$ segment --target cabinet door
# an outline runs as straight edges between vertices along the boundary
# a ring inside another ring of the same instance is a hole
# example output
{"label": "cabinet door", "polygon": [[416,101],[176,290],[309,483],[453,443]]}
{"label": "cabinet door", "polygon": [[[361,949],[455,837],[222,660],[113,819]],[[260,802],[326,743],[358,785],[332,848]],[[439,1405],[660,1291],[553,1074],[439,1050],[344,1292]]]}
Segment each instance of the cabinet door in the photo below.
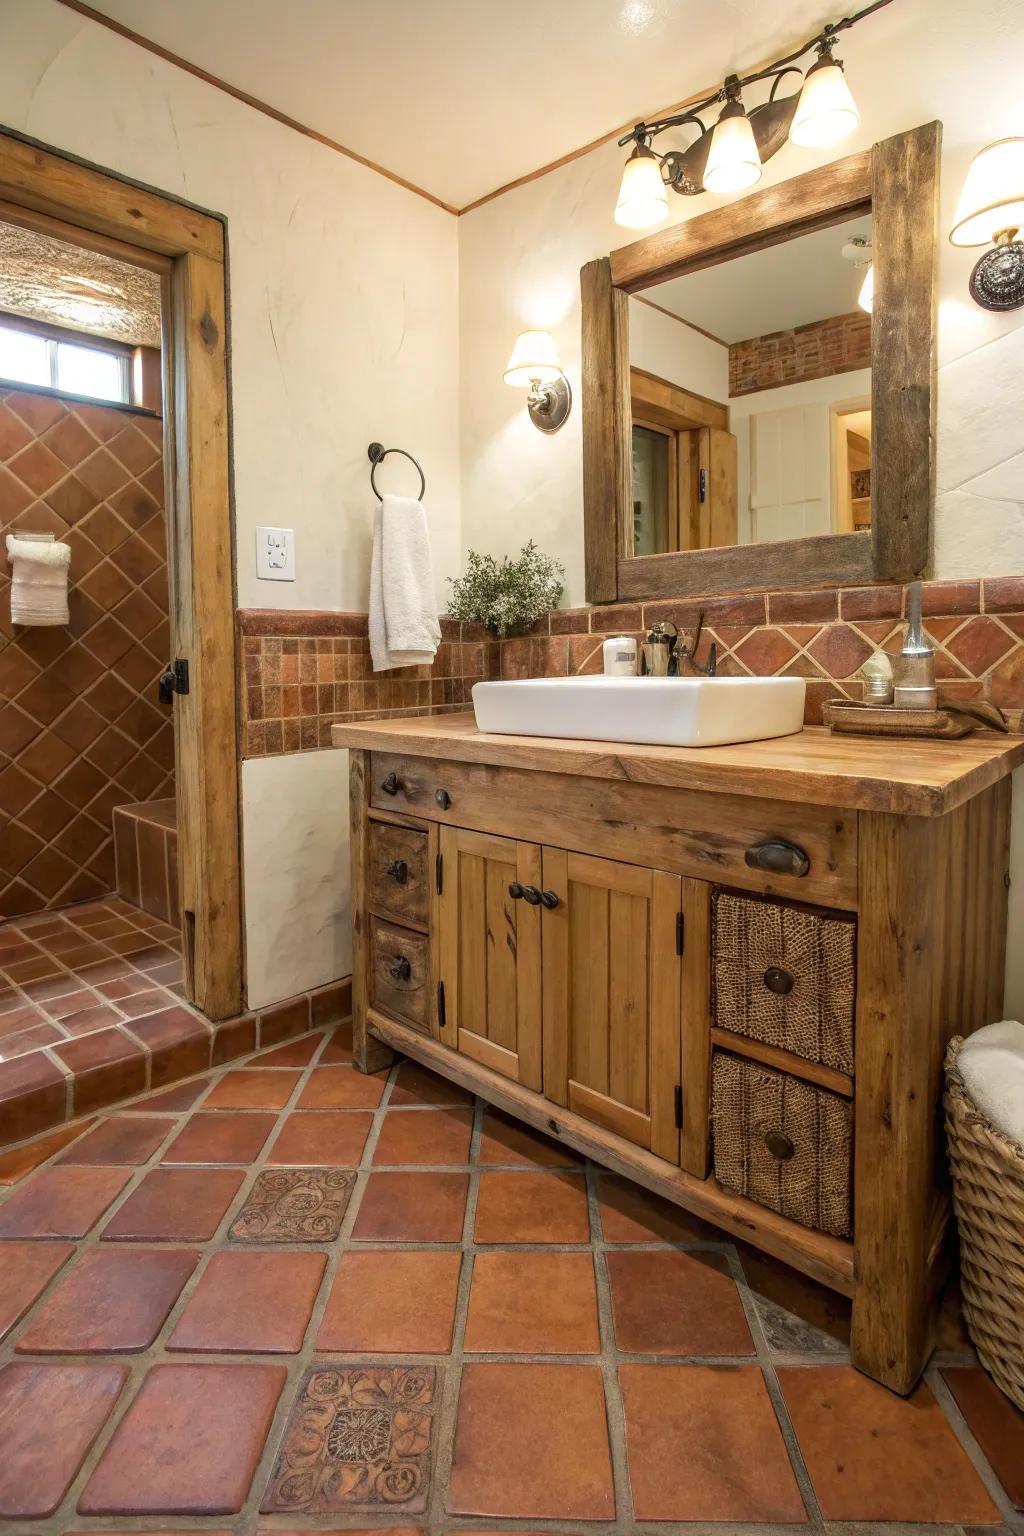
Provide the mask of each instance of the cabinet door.
{"label": "cabinet door", "polygon": [[543,914],[544,1095],[664,1158],[679,1163],[680,1139],[676,1110],[681,1048],[681,961],[677,950],[683,882],[676,875],[546,847],[543,851],[543,888],[558,898],[558,904]]}
{"label": "cabinet door", "polygon": [[439,1021],[439,1039],[490,1068],[533,1089],[541,1089],[541,907],[513,897],[508,889],[513,882],[537,888],[541,882],[541,851],[537,845],[445,826],[440,829],[442,889],[438,902],[438,968],[444,996],[443,1021]]}

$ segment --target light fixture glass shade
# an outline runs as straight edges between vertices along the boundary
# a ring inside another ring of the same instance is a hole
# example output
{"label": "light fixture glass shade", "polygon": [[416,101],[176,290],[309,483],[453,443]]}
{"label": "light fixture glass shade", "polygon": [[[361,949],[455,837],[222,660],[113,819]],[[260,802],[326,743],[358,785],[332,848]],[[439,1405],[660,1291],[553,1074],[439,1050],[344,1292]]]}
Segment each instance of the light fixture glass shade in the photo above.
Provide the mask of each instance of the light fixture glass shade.
{"label": "light fixture glass shade", "polygon": [[953,245],[966,247],[993,243],[997,234],[1009,229],[1024,228],[1024,138],[1016,137],[998,141],[982,149],[971,162],[958,203],[949,239]]}
{"label": "light fixture glass shade", "polygon": [[543,384],[551,384],[563,375],[553,338],[546,331],[530,330],[522,333],[517,337],[504,374],[504,382],[515,387],[530,387],[535,380]]}
{"label": "light fixture glass shade", "polygon": [[739,103],[728,103],[714,130],[703,178],[704,188],[718,194],[741,191],[760,180],[762,169],[760,156],[749,120]]}
{"label": "light fixture glass shade", "polygon": [[868,314],[872,314],[873,302],[873,264],[868,266],[865,276],[858,295],[858,306]]}
{"label": "light fixture glass shade", "polygon": [[848,136],[859,124],[859,114],[840,64],[830,59],[822,59],[809,70],[805,79],[789,135],[790,141],[802,147],[814,147],[830,145]]}
{"label": "light fixture glass shade", "polygon": [[660,163],[651,151],[644,146],[638,146],[624,166],[614,217],[619,226],[636,229],[648,228],[661,222],[667,217],[669,206],[667,189],[661,174]]}

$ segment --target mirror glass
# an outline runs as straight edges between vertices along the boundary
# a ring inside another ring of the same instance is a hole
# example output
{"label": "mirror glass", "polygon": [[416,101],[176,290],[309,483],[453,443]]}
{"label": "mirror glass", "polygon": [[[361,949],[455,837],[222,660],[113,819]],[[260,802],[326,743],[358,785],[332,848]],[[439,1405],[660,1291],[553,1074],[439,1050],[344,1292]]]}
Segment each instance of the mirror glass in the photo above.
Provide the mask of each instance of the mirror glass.
{"label": "mirror glass", "polygon": [[632,542],[635,556],[867,530],[871,522],[870,302],[871,216],[866,214],[670,280],[631,296],[629,303],[630,387],[632,414]]}

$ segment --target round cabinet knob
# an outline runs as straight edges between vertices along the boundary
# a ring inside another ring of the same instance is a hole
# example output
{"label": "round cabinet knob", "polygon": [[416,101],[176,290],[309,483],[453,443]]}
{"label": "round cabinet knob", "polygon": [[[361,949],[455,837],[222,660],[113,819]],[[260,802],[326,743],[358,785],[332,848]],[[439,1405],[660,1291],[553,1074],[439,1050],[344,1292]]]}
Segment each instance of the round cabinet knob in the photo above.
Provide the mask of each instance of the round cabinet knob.
{"label": "round cabinet knob", "polygon": [[400,885],[406,885],[408,877],[408,867],[406,861],[402,859],[396,859],[387,866],[387,875]]}
{"label": "round cabinet knob", "polygon": [[438,806],[443,810],[447,810],[451,804],[451,798],[448,792],[442,788],[435,789],[435,800]]}
{"label": "round cabinet knob", "polygon": [[556,908],[559,904],[559,897],[553,891],[545,890],[540,893],[540,899],[544,907],[550,910]]}
{"label": "round cabinet knob", "polygon": [[389,975],[395,980],[407,981],[411,974],[411,964],[407,957],[398,954],[389,968]]}
{"label": "round cabinet knob", "polygon": [[514,901],[522,898],[524,894],[524,887],[517,881],[511,881],[508,887],[508,891],[509,895]]}
{"label": "round cabinet knob", "polygon": [[534,906],[541,904],[542,898],[540,891],[535,887],[531,885],[526,885],[522,890],[523,897],[529,905]]}
{"label": "round cabinet knob", "polygon": [[768,990],[777,995],[784,996],[791,992],[795,984],[794,976],[782,967],[772,966],[764,972],[763,981]]}
{"label": "round cabinet knob", "polygon": [[780,1132],[769,1132],[765,1137],[765,1145],[768,1152],[778,1161],[786,1161],[792,1158],[795,1152],[794,1144],[790,1138]]}
{"label": "round cabinet knob", "polygon": [[382,782],[381,787],[382,791],[387,794],[392,796],[397,795],[400,787],[400,781],[396,772],[391,771]]}

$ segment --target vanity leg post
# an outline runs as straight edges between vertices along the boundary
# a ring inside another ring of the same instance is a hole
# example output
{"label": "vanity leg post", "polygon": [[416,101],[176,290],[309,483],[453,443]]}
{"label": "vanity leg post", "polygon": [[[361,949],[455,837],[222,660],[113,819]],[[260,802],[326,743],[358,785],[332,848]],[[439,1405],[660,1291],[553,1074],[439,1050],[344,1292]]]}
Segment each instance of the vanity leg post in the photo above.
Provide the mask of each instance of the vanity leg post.
{"label": "vanity leg post", "polygon": [[944,1200],[940,1162],[942,1069],[945,1046],[957,1023],[947,1016],[948,942],[952,941],[950,828],[956,814],[934,818],[862,812],[859,818],[860,880],[855,1067],[855,1278],[851,1348],[854,1365],[901,1395],[913,1391],[930,1352]]}
{"label": "vanity leg post", "polygon": [[376,1072],[390,1066],[395,1058],[395,1053],[367,1034],[369,941],[367,902],[367,869],[370,755],[367,751],[349,749],[350,784],[350,855],[351,867],[350,896],[352,911],[353,954],[352,963],[352,1003],[353,1057],[355,1066],[364,1073]]}

